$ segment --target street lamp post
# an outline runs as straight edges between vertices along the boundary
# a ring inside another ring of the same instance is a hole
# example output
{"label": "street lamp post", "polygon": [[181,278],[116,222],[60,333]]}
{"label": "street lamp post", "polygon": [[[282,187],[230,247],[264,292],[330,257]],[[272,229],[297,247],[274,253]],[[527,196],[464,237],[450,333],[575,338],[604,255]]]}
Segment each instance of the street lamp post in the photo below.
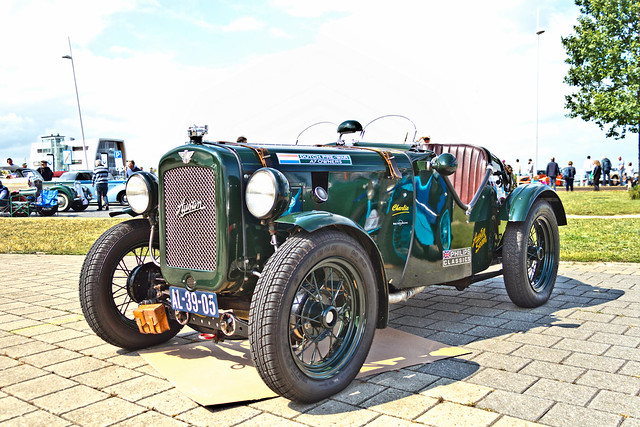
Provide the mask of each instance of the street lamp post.
{"label": "street lamp post", "polygon": [[546,31],[539,27],[539,15],[537,18],[537,28],[536,32],[537,36],[537,57],[536,88],[536,119],[535,142],[535,171],[539,170],[538,157],[538,143],[539,135],[538,131],[539,115],[539,97],[540,75],[540,35]]}
{"label": "street lamp post", "polygon": [[84,156],[85,164],[88,169],[91,169],[91,165],[89,165],[87,155],[87,151],[84,132],[81,112],[78,91],[74,63],[72,55],[72,50],[71,46],[70,37],[68,37],[70,54],[61,57],[64,59],[70,59],[71,61],[74,80],[75,89],[78,108],[81,130]]}

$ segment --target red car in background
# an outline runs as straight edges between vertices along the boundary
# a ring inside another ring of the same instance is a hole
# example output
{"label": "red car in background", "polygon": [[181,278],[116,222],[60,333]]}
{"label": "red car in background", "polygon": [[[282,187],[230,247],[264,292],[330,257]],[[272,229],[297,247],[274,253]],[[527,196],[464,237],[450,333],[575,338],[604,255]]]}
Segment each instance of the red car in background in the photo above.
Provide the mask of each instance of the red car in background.
{"label": "red car in background", "polygon": [[[550,178],[546,175],[544,170],[538,170],[536,175],[534,175],[533,180],[534,183],[538,182],[546,185],[550,185]],[[527,184],[531,183],[530,177],[527,175],[523,175],[518,178],[518,183],[519,185],[523,184]],[[561,186],[565,184],[562,178],[562,173],[556,177],[556,186]]]}

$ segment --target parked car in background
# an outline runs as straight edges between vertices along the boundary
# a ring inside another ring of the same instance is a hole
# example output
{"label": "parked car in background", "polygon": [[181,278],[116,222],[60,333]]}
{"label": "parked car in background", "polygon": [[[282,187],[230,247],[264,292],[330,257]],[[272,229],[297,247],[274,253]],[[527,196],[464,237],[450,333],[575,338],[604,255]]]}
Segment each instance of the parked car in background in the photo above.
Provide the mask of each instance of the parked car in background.
{"label": "parked car in background", "polygon": [[126,182],[123,182],[112,187],[108,190],[107,195],[107,199],[109,204],[118,203],[121,205],[126,206],[128,205],[126,193]]}
{"label": "parked car in background", "polygon": [[[64,185],[73,186],[74,181],[79,181],[83,187],[88,188],[91,193],[93,199],[97,200],[95,189],[92,182],[93,171],[89,170],[79,170],[75,171],[64,172],[58,179],[53,181]],[[108,178],[109,179],[108,188],[110,190],[115,187],[126,183],[126,180],[120,179],[115,179],[113,175],[110,172]],[[117,199],[113,199],[114,203]],[[110,204],[113,200],[109,200]]]}
{"label": "parked car in background", "polygon": [[[533,178],[533,182],[536,183],[538,182],[542,184],[549,185],[550,180],[548,176],[546,175],[544,170],[538,170],[536,175]],[[529,175],[523,175],[518,178],[518,184],[527,184],[531,183]],[[556,177],[556,186],[560,186],[564,185],[564,180],[562,179],[563,175],[561,174]]]}
{"label": "parked car in background", "polygon": [[45,182],[43,178],[37,170],[12,166],[0,166],[0,179],[10,192],[18,192],[28,194],[35,193],[34,179],[43,181],[43,187],[53,190],[58,190],[58,211],[67,211],[71,208],[81,206],[80,199],[73,188],[73,183],[69,186],[63,183],[54,181]]}

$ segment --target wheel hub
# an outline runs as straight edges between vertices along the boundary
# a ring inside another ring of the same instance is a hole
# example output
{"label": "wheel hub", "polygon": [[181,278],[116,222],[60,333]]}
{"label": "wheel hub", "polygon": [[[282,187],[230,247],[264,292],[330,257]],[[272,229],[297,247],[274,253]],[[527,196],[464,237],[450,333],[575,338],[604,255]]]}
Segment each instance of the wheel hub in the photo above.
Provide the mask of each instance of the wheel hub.
{"label": "wheel hub", "polygon": [[336,308],[332,306],[330,306],[325,309],[322,315],[322,326],[325,328],[331,328],[336,324],[338,317],[338,313]]}
{"label": "wheel hub", "polygon": [[544,248],[540,247],[537,247],[536,252],[536,256],[538,260],[542,261],[544,257]]}
{"label": "wheel hub", "polygon": [[156,274],[159,273],[159,268],[152,263],[147,263],[136,266],[132,271],[127,279],[127,292],[132,300],[138,303],[150,298],[149,291]]}

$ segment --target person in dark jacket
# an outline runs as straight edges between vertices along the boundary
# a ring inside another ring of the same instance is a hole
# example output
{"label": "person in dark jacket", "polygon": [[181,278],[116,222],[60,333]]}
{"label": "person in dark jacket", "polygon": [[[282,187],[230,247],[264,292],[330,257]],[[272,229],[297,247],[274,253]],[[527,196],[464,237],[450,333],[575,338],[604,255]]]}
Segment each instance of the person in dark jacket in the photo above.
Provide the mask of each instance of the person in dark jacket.
{"label": "person in dark jacket", "polygon": [[559,174],[559,167],[557,163],[556,164],[555,159],[556,158],[552,157],[550,162],[547,165],[546,170],[546,174],[549,178],[549,185],[552,186],[555,191],[556,188],[556,178]]}
{"label": "person in dark jacket", "polygon": [[612,165],[611,164],[610,160],[606,157],[604,157],[601,162],[601,165],[603,177],[603,186],[610,186],[611,184],[610,174]]}
{"label": "person in dark jacket", "polygon": [[567,192],[572,191],[573,191],[573,187],[574,179],[576,174],[576,170],[573,166],[573,162],[569,160],[568,165],[566,169],[566,173],[563,177],[565,181],[565,185],[566,189]]}
{"label": "person in dark jacket", "polygon": [[599,160],[595,160],[594,162],[593,175],[593,181],[594,191],[599,191],[599,181],[601,176],[602,170],[601,164]]}
{"label": "person in dark jacket", "polygon": [[42,159],[41,164],[41,165],[37,170],[45,181],[51,181],[53,177],[53,172],[48,166],[48,162]]}

